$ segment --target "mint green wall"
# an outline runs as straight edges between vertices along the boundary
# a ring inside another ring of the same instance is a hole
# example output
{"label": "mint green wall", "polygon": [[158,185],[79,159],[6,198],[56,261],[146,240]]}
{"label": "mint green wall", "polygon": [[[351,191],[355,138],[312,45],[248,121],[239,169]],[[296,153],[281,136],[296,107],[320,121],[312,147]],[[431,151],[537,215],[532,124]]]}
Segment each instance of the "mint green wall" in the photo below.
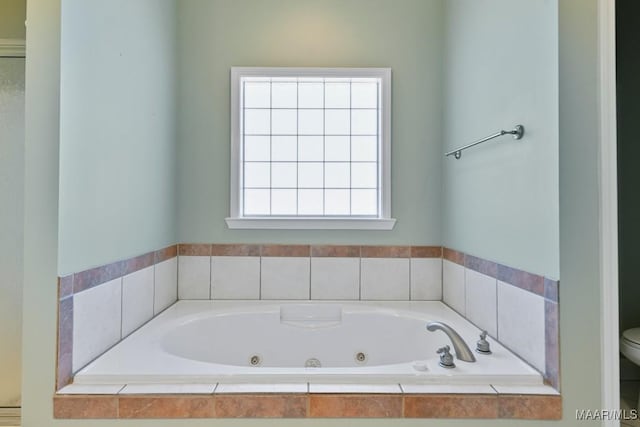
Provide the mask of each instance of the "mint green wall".
{"label": "mint green wall", "polygon": [[[179,90],[178,237],[181,242],[294,242],[440,244],[441,240],[441,136],[442,0],[285,0],[273,1],[251,0],[180,0],[179,5]],[[393,75],[392,162],[392,214],[398,221],[393,231],[284,231],[228,230],[223,219],[229,215],[229,72],[231,66],[270,66],[391,67]]]}
{"label": "mint green wall", "polygon": [[517,124],[525,125],[525,138],[515,143],[509,135],[465,151],[460,161],[450,157],[444,160],[443,183],[443,208],[444,242],[446,246],[528,271],[557,278],[559,273],[558,234],[558,73],[557,1],[523,0],[445,0],[445,108],[444,151],[448,151],[494,133],[500,129],[511,129]]}
{"label": "mint green wall", "polygon": [[[59,130],[60,0],[30,0],[28,6],[28,47],[30,55],[27,59],[26,132],[25,164],[24,379],[23,379],[23,427],[215,427],[215,426],[463,426],[486,427],[516,425],[512,420],[163,420],[113,421],[113,420],[52,420],[52,392],[54,387],[55,336],[56,337],[56,276],[58,275],[58,151],[60,147]],[[561,306],[562,387],[565,419],[561,422],[518,421],[517,426],[584,426],[601,424],[575,421],[575,408],[600,408],[598,194],[597,194],[597,43],[596,0],[559,0],[559,44],[560,44],[560,270],[563,283],[560,289]]]}
{"label": "mint green wall", "polygon": [[21,39],[25,39],[25,32],[26,0],[0,0],[0,38]]}
{"label": "mint green wall", "polygon": [[175,0],[151,0],[137,1],[117,0],[103,1],[65,0],[62,8],[60,146],[60,207],[59,272],[65,274],[154,250],[175,242],[175,82]]}

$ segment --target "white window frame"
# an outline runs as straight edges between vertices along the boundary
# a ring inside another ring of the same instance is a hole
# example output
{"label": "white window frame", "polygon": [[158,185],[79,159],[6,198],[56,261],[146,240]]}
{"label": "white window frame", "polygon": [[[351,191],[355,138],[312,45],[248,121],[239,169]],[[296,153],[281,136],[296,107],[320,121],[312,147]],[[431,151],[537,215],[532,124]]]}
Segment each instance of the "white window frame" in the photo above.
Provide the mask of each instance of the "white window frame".
{"label": "white window frame", "polygon": [[[392,230],[397,220],[391,217],[391,68],[295,68],[273,67],[231,67],[231,129],[230,182],[230,216],[225,220],[229,229],[344,229],[367,230]],[[352,217],[348,216],[328,217],[323,216],[313,217],[280,217],[276,216],[246,217],[242,215],[241,197],[242,191],[242,138],[240,102],[241,88],[240,82],[243,77],[359,77],[380,78],[382,83],[380,104],[381,108],[379,156],[379,213],[377,217]]]}

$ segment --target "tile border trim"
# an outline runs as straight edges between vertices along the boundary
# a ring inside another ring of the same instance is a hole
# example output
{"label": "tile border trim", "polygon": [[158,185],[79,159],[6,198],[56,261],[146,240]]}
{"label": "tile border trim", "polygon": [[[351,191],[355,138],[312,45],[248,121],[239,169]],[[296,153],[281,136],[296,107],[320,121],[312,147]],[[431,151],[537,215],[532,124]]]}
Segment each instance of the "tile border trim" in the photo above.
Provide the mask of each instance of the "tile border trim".
{"label": "tile border trim", "polygon": [[260,256],[261,253],[261,249],[260,245],[246,244],[212,244],[211,256]]}
{"label": "tile border trim", "polygon": [[460,265],[464,266],[465,262],[465,254],[461,252],[445,247],[443,247],[443,259],[447,260]]}
{"label": "tile border trim", "polygon": [[56,360],[56,391],[71,383],[73,374],[72,370],[73,350],[73,298],[65,298],[58,301],[58,324],[57,331]]}
{"label": "tile border trim", "polygon": [[432,418],[453,419],[468,418],[562,420],[562,397],[558,395],[472,394],[333,394],[307,393],[279,393],[267,394],[245,393],[247,394],[203,395],[178,394],[174,395],[55,395],[53,399],[54,419],[145,419],[164,418],[169,419],[192,418],[414,418]]}
{"label": "tile border trim", "polygon": [[67,275],[58,278],[58,288],[59,300],[67,297],[92,288],[115,279],[135,272],[167,260],[177,256],[177,245],[171,245],[161,249],[96,267]]}
{"label": "tile border trim", "polygon": [[371,258],[442,258],[442,246],[357,245],[305,244],[225,244],[181,243],[177,246],[177,255],[182,256],[251,256],[274,257],[348,257]]}
{"label": "tile border trim", "polygon": [[443,247],[443,259],[447,260],[480,273],[496,279],[502,282],[530,292],[555,302],[558,302],[559,288],[559,281],[522,270],[511,267],[445,247]]}
{"label": "tile border trim", "polygon": [[263,257],[311,257],[311,245],[297,245],[275,244],[266,244],[260,246],[260,255]]}

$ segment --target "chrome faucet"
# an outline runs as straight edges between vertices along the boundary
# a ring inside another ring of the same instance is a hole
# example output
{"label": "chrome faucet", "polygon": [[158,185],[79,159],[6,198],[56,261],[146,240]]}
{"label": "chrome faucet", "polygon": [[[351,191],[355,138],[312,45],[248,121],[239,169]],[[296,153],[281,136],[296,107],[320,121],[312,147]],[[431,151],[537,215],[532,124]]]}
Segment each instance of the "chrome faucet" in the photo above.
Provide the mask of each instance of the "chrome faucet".
{"label": "chrome faucet", "polygon": [[460,360],[468,362],[474,362],[476,361],[475,357],[467,345],[458,333],[448,325],[442,322],[429,322],[426,327],[429,331],[441,330],[448,336],[451,341],[457,358]]}

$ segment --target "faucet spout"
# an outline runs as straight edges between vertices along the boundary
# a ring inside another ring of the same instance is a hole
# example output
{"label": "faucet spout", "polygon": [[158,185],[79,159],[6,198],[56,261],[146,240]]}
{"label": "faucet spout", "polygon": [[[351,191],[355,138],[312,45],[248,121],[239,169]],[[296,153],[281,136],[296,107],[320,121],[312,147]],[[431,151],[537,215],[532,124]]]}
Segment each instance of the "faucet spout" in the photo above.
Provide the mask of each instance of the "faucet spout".
{"label": "faucet spout", "polygon": [[459,334],[455,330],[445,323],[436,321],[432,322],[429,322],[426,327],[429,331],[441,330],[448,336],[451,341],[457,358],[460,360],[468,362],[473,362],[477,361],[470,349]]}

